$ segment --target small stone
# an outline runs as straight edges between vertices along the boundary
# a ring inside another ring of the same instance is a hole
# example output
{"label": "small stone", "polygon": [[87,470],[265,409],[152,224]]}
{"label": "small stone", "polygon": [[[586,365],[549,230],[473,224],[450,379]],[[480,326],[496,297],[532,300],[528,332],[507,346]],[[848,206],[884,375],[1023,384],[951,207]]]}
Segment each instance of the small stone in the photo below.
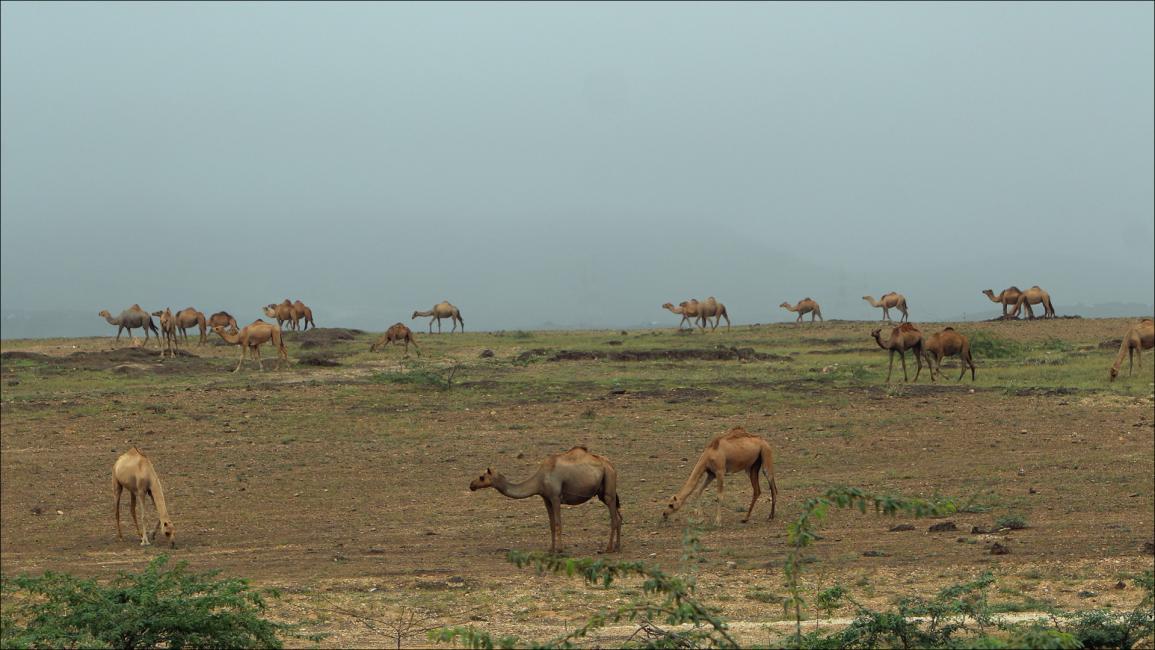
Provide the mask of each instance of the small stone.
{"label": "small stone", "polygon": [[1030,487],[1028,492],[1030,493],[1028,494],[1037,494],[1037,490],[1033,487]]}
{"label": "small stone", "polygon": [[897,532],[915,530],[914,526],[910,524],[899,524],[889,529],[889,532]]}
{"label": "small stone", "polygon": [[479,356],[482,358],[490,358],[494,357],[494,352],[490,349],[486,349],[481,352]]}
{"label": "small stone", "polygon": [[615,387],[610,390],[610,394],[619,395],[624,394],[626,393],[626,389],[619,387]]}
{"label": "small stone", "polygon": [[372,554],[385,554],[385,549],[378,547],[370,547],[367,551],[367,553]]}
{"label": "small stone", "polygon": [[1122,581],[1118,581],[1113,587],[1117,590],[1122,590],[1126,589],[1126,584]]}
{"label": "small stone", "polygon": [[726,564],[726,568],[732,570],[737,568],[737,563],[734,561],[727,561]]}
{"label": "small stone", "polygon": [[993,531],[985,527],[973,526],[970,534],[989,534]]}
{"label": "small stone", "polygon": [[454,584],[462,584],[465,582],[465,578],[461,576],[453,576],[448,579],[448,582]]}
{"label": "small stone", "polygon": [[519,452],[516,457],[518,459],[523,459],[525,456],[524,452]]}
{"label": "small stone", "polygon": [[58,515],[62,515],[65,513],[61,510],[57,510],[56,513]]}
{"label": "small stone", "polygon": [[1149,541],[1145,542],[1141,550],[1143,554],[1151,555],[1155,555],[1155,543]]}
{"label": "small stone", "polygon": [[1095,592],[1088,590],[1083,590],[1078,592],[1077,596],[1081,598],[1091,598],[1097,596]]}
{"label": "small stone", "polygon": [[957,531],[958,529],[953,521],[948,521],[933,525],[928,528],[928,532],[934,533],[938,532]]}
{"label": "small stone", "polygon": [[1019,433],[1022,434],[1026,434],[1029,432],[1025,429],[1021,429]]}
{"label": "small stone", "polygon": [[996,542],[991,548],[990,554],[995,555],[1004,555],[1010,553],[1010,549],[1002,544]]}
{"label": "small stone", "polygon": [[39,515],[43,514],[43,508],[39,506],[38,506],[31,508],[31,513],[34,515]]}
{"label": "small stone", "polygon": [[1026,473],[1024,468],[1019,468],[1017,472],[1018,476],[1025,476]]}
{"label": "small stone", "polygon": [[867,557],[888,557],[889,554],[881,551],[873,550],[867,550],[862,553],[862,556]]}

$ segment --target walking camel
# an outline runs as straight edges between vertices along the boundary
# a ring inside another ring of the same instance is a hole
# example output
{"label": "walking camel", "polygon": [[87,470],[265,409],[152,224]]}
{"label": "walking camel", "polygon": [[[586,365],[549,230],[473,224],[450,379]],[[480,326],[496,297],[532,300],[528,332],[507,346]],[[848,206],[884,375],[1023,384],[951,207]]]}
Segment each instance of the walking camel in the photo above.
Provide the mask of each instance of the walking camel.
{"label": "walking camel", "polygon": [[886,382],[889,382],[893,368],[893,357],[896,350],[900,355],[904,376],[904,382],[909,381],[905,363],[905,350],[913,350],[917,364],[916,382],[921,371],[921,358],[923,354],[923,340],[921,331],[910,323],[905,323],[892,329],[888,342],[883,343],[880,336],[881,328],[876,328],[871,335],[882,349],[889,350],[890,363]]}
{"label": "walking camel", "polygon": [[225,311],[215,313],[208,319],[206,324],[209,329],[213,329],[218,325],[236,332],[239,328],[236,320],[232,315]]}
{"label": "walking camel", "polygon": [[258,319],[235,333],[226,331],[222,325],[214,326],[214,331],[229,344],[240,346],[241,351],[237,366],[232,372],[236,372],[240,370],[246,355],[248,349],[259,364],[259,369],[263,371],[263,362],[260,355],[260,346],[271,341],[278,355],[277,368],[282,367],[282,362],[287,365],[287,353],[282,340],[282,332],[279,326]]}
{"label": "walking camel", "polygon": [[699,318],[703,331],[710,318],[715,318],[711,330],[716,330],[722,318],[725,318],[727,322],[727,329],[730,330],[731,324],[725,305],[718,302],[713,296],[709,296],[706,300],[699,304]]}
{"label": "walking camel", "polygon": [[683,486],[670,500],[662,514],[664,520],[684,506],[691,496],[700,496],[712,481],[717,481],[717,500],[715,518],[715,525],[721,525],[721,511],[723,495],[723,475],[744,471],[751,481],[753,493],[749,508],[741,523],[748,522],[761,492],[758,473],[764,474],[767,479],[771,497],[770,519],[774,518],[778,491],[774,475],[772,450],[769,444],[762,438],[748,432],[742,427],[735,427],[724,433],[716,436],[708,443]]}
{"label": "walking camel", "polygon": [[132,329],[139,328],[144,329],[146,346],[149,338],[149,329],[157,335],[158,349],[161,345],[160,334],[149,313],[143,310],[138,303],[121,312],[119,316],[113,318],[107,310],[100,311],[98,315],[102,317],[109,323],[118,326],[116,341],[118,343],[122,331],[127,330],[131,341],[132,335]]}
{"label": "walking camel", "polygon": [[690,321],[690,329],[693,330],[693,323],[698,319],[700,303],[695,298],[688,301],[683,301],[676,307],[667,302],[661,306],[675,314],[681,315],[682,319],[678,326],[679,331],[684,323]]}
{"label": "walking camel", "polygon": [[1110,380],[1114,381],[1119,373],[1124,356],[1129,356],[1129,377],[1133,370],[1135,357],[1139,358],[1139,367],[1142,368],[1142,350],[1148,350],[1155,347],[1155,321],[1148,319],[1144,319],[1130,326],[1124,336],[1116,359],[1110,370]]}
{"label": "walking camel", "polygon": [[1036,284],[1029,289],[1021,293],[1017,299],[1013,310],[1010,315],[1011,318],[1017,318],[1021,308],[1025,305],[1028,318],[1033,320],[1035,317],[1031,305],[1043,304],[1044,308],[1044,314],[1042,318],[1055,318],[1056,316],[1049,294]]}
{"label": "walking camel", "polygon": [[961,371],[957,381],[961,380],[969,366],[972,376],[972,381],[975,381],[975,367],[972,358],[968,339],[951,327],[947,327],[940,332],[934,334],[924,342],[923,349],[932,381],[934,382],[936,370],[941,377],[941,362],[944,357],[958,355],[960,359]]}
{"label": "walking camel", "polygon": [[408,357],[408,347],[411,342],[417,350],[418,356],[420,356],[420,349],[415,340],[411,329],[399,322],[388,328],[384,334],[375,342],[370,346],[370,351],[374,352],[383,345],[390,344],[405,343],[405,356]]}
{"label": "walking camel", "polygon": [[[167,509],[163,488],[154,467],[149,459],[135,446],[117,458],[113,468],[113,484],[115,495],[115,517],[118,539],[123,540],[120,518],[120,503],[123,490],[127,489],[130,494],[130,508],[136,531],[141,537],[141,546],[150,545],[145,508],[145,495],[151,497],[159,520],[152,534],[154,540],[159,532],[169,541],[171,548],[175,548],[175,530]],[[138,499],[140,504],[140,519],[137,518],[137,507]]]}
{"label": "walking camel", "polygon": [[889,309],[893,308],[897,308],[902,314],[900,322],[908,321],[907,303],[904,296],[895,292],[890,292],[883,295],[879,301],[875,301],[872,296],[863,296],[863,300],[867,301],[872,307],[882,308],[884,321],[891,321],[889,314]]}
{"label": "walking camel", "polygon": [[1005,289],[996,296],[990,288],[982,291],[991,301],[1002,305],[1002,319],[1008,318],[1008,308],[1017,304],[1018,299],[1022,292],[1016,286],[1012,286]]}
{"label": "walking camel", "polygon": [[301,331],[307,330],[309,326],[316,327],[313,321],[313,315],[311,309],[299,300],[295,300],[292,306],[293,321],[302,323]]}
{"label": "walking camel", "polygon": [[176,333],[177,325],[176,319],[169,308],[164,309],[166,310],[153,312],[152,315],[157,316],[159,321],[160,336],[163,336],[165,346],[161,351],[161,358],[163,359],[167,350],[169,357],[175,357],[175,348],[177,344],[177,337]]}
{"label": "walking camel", "polygon": [[434,306],[431,310],[423,311],[414,311],[411,320],[420,317],[432,317],[429,323],[429,333],[432,334],[432,327],[435,319],[438,327],[438,332],[441,333],[441,326],[440,321],[444,318],[450,318],[453,325],[451,333],[456,331],[459,322],[464,333],[464,323],[458,308],[446,301],[442,301]]}
{"label": "walking camel", "polygon": [[803,316],[807,313],[811,313],[812,324],[817,316],[818,320],[823,320],[819,304],[809,297],[807,297],[800,301],[793,307],[787,302],[782,302],[779,306],[791,312],[797,312],[797,317],[796,322],[800,324],[803,320]]}
{"label": "walking camel", "polygon": [[262,309],[265,315],[276,320],[278,327],[283,327],[285,322],[289,323],[289,327],[292,331],[297,329],[297,323],[292,304],[286,297],[282,303],[272,303],[267,305]]}
{"label": "walking camel", "polygon": [[617,472],[607,458],[591,453],[583,446],[575,446],[566,452],[548,456],[540,465],[536,473],[527,480],[512,485],[501,473],[496,473],[490,468],[470,483],[470,491],[492,487],[505,496],[515,500],[540,495],[548,512],[551,534],[551,553],[561,552],[561,505],[579,505],[596,496],[607,506],[610,516],[610,537],[605,553],[620,551],[620,535],[621,529],[620,502],[617,492]]}

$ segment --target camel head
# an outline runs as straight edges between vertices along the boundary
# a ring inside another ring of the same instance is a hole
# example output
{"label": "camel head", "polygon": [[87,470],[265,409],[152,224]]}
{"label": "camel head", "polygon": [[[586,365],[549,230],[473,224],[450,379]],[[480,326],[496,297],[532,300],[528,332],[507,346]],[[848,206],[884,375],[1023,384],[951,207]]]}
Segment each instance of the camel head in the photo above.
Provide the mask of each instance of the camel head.
{"label": "camel head", "polygon": [[778,306],[781,308],[789,308],[791,305],[790,306],[788,302],[783,302]]}
{"label": "camel head", "polygon": [[1111,367],[1113,368],[1110,368],[1110,381],[1114,382],[1119,373],[1119,369],[1115,367]]}
{"label": "camel head", "polygon": [[994,295],[993,290],[989,289],[987,289],[982,291],[982,293],[992,299],[994,299]]}
{"label": "camel head", "polygon": [[684,503],[684,499],[679,499],[678,494],[671,497],[662,514],[662,520],[664,521],[668,520],[669,516],[678,511]]}
{"label": "camel head", "polygon": [[265,315],[272,318],[276,318],[276,309],[277,305],[273,304],[269,304],[262,308]]}
{"label": "camel head", "polygon": [[666,302],[661,307],[665,309],[672,310],[674,306],[673,305],[672,303]]}
{"label": "camel head", "polygon": [[101,310],[98,314],[98,316],[106,318],[110,318],[111,314],[106,310]]}
{"label": "camel head", "polygon": [[871,333],[871,335],[874,339],[879,340],[880,338],[881,332],[881,328],[875,328]]}
{"label": "camel head", "polygon": [[484,474],[481,475],[470,483],[470,490],[474,491],[481,489],[493,487],[496,475],[491,468],[487,468]]}
{"label": "camel head", "polygon": [[165,539],[169,542],[171,548],[175,548],[175,529],[170,518],[164,517],[158,523],[157,530],[152,533],[153,541],[156,541],[157,533],[162,534]]}
{"label": "camel head", "polygon": [[414,311],[411,317],[411,320],[416,318],[419,317],[419,313],[418,311]]}

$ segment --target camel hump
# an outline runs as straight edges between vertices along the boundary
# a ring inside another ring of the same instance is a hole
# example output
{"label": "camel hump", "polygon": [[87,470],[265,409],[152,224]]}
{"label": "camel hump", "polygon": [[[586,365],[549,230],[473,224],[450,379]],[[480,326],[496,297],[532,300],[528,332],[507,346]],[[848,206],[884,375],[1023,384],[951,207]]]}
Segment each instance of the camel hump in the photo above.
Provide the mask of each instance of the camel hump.
{"label": "camel hump", "polygon": [[808,301],[812,300],[812,298],[808,296],[803,299],[804,301]]}
{"label": "camel hump", "polygon": [[571,452],[579,450],[583,451],[588,453],[588,447],[587,447],[583,445],[579,445],[572,447],[569,451]]}
{"label": "camel hump", "polygon": [[955,331],[955,328],[949,326],[944,328],[944,331]]}
{"label": "camel hump", "polygon": [[1012,286],[1008,288],[1009,291],[1020,292],[1022,291],[1016,286],[1012,285]]}
{"label": "camel hump", "polygon": [[917,327],[912,324],[908,322],[909,323],[904,323],[899,327],[900,331],[919,331]]}

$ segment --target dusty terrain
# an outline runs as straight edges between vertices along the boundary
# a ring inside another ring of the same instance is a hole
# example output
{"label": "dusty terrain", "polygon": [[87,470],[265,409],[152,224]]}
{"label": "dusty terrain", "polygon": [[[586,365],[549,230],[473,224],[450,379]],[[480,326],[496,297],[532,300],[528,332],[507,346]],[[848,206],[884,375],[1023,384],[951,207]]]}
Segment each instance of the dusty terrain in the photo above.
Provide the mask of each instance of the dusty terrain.
{"label": "dusty terrain", "polygon": [[[489,466],[516,480],[529,476],[543,456],[581,444],[612,459],[619,473],[624,521],[621,558],[650,560],[669,570],[696,573],[701,594],[734,621],[752,621],[740,633],[750,644],[774,637],[757,624],[781,619],[785,527],[803,500],[837,484],[883,493],[958,498],[972,507],[949,518],[959,530],[929,534],[930,521],[837,511],[824,522],[804,579],[814,589],[840,582],[862,601],[881,605],[992,571],[1000,579],[993,597],[1013,612],[1045,605],[1126,607],[1138,599],[1134,587],[1116,589],[1116,582],[1153,565],[1144,550],[1155,523],[1152,358],[1111,385],[1106,379],[1126,318],[955,324],[961,332],[985,339],[975,353],[979,381],[956,382],[957,360],[944,363],[948,381],[885,385],[887,357],[869,337],[871,322],[741,326],[709,333],[677,334],[668,330],[427,334],[414,327],[423,355],[402,359],[401,347],[367,352],[378,333],[326,329],[286,336],[292,369],[231,374],[238,350],[215,343],[162,362],[156,351],[105,338],[3,341],[0,565],[5,574],[59,570],[98,577],[141,566],[163,549],[115,539],[110,469],[117,455],[134,443],[153,459],[167,490],[179,542],[173,557],[286,590],[275,611],[329,634],[328,646],[426,645],[425,627],[472,623],[496,633],[548,639],[600,609],[641,593],[636,581],[596,590],[570,578],[535,575],[505,562],[507,549],[540,550],[548,546],[548,523],[539,499],[509,500],[492,490],[469,493],[468,481]],[[662,506],[684,481],[706,440],[736,424],[765,436],[775,448],[780,501],[773,522],[765,496],[748,524],[739,523],[751,489],[741,474],[727,479],[723,525],[700,530],[703,549],[692,562],[681,561],[686,522],[713,512],[714,488],[667,526],[659,523]],[[563,541],[569,554],[592,556],[605,546],[608,512],[597,502],[563,510]],[[1027,529],[972,535],[1005,515],[1023,518]],[[995,541],[1011,549],[1005,556],[989,553]],[[913,524],[914,530],[887,532],[897,524]],[[920,324],[928,335],[942,324]]]}

